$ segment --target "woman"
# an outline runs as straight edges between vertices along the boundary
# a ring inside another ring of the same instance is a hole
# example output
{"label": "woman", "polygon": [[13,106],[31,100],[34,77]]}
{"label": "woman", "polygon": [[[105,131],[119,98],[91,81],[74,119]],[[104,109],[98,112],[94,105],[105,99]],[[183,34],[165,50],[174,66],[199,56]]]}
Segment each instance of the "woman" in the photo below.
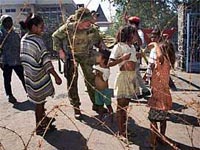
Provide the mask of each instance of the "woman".
{"label": "woman", "polygon": [[[44,30],[44,23],[41,17],[33,14],[30,14],[24,23],[23,27],[24,27],[29,31],[23,37],[21,41],[21,56],[20,54],[22,64],[24,68],[25,83],[27,91],[28,96],[30,100],[31,101],[36,104],[35,110],[36,124],[37,128],[36,130],[36,134],[41,135],[43,135],[46,129],[47,125],[51,120],[53,121],[56,119],[46,117],[45,113],[45,109],[44,107],[45,101],[48,96],[53,96],[54,94],[54,89],[50,75],[51,73],[55,79],[56,84],[60,85],[62,81],[54,69],[50,59],[49,51],[47,51],[46,47],[41,37],[42,34]],[[51,130],[56,128],[51,123],[47,131]]]}

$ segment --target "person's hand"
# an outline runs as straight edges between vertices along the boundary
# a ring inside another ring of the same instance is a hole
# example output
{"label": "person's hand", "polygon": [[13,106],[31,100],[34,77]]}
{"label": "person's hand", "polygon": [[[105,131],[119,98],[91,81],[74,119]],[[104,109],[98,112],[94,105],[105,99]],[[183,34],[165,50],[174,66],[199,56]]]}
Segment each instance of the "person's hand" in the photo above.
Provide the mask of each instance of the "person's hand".
{"label": "person's hand", "polygon": [[150,63],[150,67],[153,71],[155,67],[155,64],[153,62],[151,65]]}
{"label": "person's hand", "polygon": [[158,46],[158,43],[156,42],[152,42],[148,44],[147,48],[150,49],[151,49]]}
{"label": "person's hand", "polygon": [[60,60],[61,58],[64,62],[66,60],[66,56],[64,50],[59,50],[59,54]]}
{"label": "person's hand", "polygon": [[132,53],[129,53],[124,55],[120,58],[124,61],[127,60],[130,58],[131,54]]}
{"label": "person's hand", "polygon": [[56,78],[55,76],[55,81],[57,85],[60,85],[62,82],[61,78],[58,76]]}
{"label": "person's hand", "polygon": [[136,55],[137,60],[138,59],[143,57],[141,52],[137,52]]}

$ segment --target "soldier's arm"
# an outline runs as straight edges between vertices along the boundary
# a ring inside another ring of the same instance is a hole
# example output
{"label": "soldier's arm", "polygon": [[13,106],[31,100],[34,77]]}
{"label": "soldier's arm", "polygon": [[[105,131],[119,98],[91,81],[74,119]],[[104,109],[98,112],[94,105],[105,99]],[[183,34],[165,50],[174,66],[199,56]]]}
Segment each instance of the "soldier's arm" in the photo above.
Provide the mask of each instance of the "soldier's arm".
{"label": "soldier's arm", "polygon": [[65,24],[63,25],[52,34],[53,45],[53,49],[59,52],[59,55],[61,59],[65,60],[65,53],[63,49],[63,41],[67,40],[66,39],[66,37],[67,25]]}

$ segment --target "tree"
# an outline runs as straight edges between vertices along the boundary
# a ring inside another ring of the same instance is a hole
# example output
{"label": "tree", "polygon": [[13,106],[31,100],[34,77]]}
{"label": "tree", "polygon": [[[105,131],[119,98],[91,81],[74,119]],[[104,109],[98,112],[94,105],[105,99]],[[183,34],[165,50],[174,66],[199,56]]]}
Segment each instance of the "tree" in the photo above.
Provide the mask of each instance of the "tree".
{"label": "tree", "polygon": [[126,17],[124,16],[139,16],[142,20],[141,24],[143,28],[152,28],[156,25],[160,27],[161,31],[162,29],[171,28],[173,27],[177,28],[177,9],[179,4],[185,2],[193,3],[200,0],[108,0],[109,2],[113,2],[115,7],[116,7],[116,17],[115,15],[113,30],[118,29],[118,27],[126,23],[125,19]]}

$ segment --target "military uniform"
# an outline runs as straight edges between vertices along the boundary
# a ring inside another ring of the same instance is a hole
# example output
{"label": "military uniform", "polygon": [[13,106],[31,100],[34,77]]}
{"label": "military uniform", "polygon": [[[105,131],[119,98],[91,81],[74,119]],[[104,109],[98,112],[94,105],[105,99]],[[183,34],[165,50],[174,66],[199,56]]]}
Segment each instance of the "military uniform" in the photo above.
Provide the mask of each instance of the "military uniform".
{"label": "military uniform", "polygon": [[[101,42],[101,38],[99,34],[98,28],[93,25],[91,25],[88,29],[80,30],[77,29],[77,21],[72,21],[74,22],[68,22],[63,25],[57,30],[53,33],[52,38],[53,38],[54,50],[60,51],[59,50],[63,49],[62,43],[63,44],[66,39],[67,43],[66,49],[70,52],[74,51],[74,56],[76,61],[81,67],[83,71],[84,76],[87,81],[85,81],[87,88],[88,93],[92,102],[94,103],[95,90],[93,89],[94,85],[94,80],[95,78],[93,73],[92,72],[92,67],[95,63],[95,60],[93,46],[97,45]],[[65,76],[66,77],[69,90],[68,92],[69,94],[71,104],[75,107],[79,107],[80,105],[80,99],[78,95],[78,89],[77,84],[78,76],[78,72],[77,68],[74,67],[74,63],[72,58],[71,56],[71,60],[66,63],[64,68]],[[90,16],[86,14],[82,14],[83,20],[85,16],[88,17]],[[76,15],[76,17],[81,14]],[[78,20],[78,18],[75,19]],[[90,12],[85,12],[88,13]]]}

